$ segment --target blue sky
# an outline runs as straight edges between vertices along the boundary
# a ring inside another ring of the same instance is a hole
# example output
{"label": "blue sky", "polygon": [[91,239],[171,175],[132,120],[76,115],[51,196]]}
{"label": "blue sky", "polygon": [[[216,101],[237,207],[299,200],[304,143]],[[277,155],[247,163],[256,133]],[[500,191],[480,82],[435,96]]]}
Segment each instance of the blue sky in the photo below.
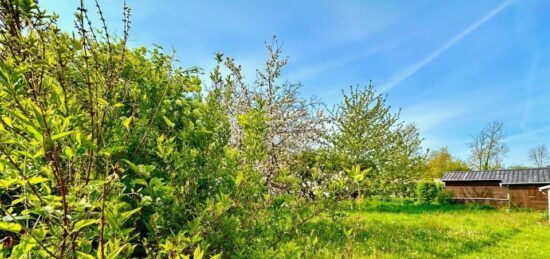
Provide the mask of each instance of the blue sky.
{"label": "blue sky", "polygon": [[[304,83],[303,96],[315,95],[331,106],[340,100],[340,89],[356,84],[365,85],[371,80],[378,90],[388,94],[388,101],[393,107],[402,109],[402,119],[418,124],[426,148],[435,149],[446,145],[455,156],[467,160],[470,135],[479,132],[489,121],[500,120],[504,122],[510,151],[504,161],[507,166],[515,164],[530,165],[526,155],[530,148],[542,144],[550,146],[550,25],[550,1],[539,0],[509,1],[484,0],[468,1],[264,1],[145,1],[129,0],[132,12],[131,46],[159,44],[168,50],[175,48],[182,66],[199,66],[208,71],[214,65],[213,54],[219,51],[235,58],[244,68],[249,79],[253,81],[255,69],[263,66],[265,55],[264,43],[276,34],[283,44],[284,53],[289,56],[289,63],[282,76],[291,81]],[[61,15],[60,24],[65,30],[72,30],[77,1],[42,1],[42,6]],[[102,0],[102,4],[111,28],[120,34],[122,1]]]}

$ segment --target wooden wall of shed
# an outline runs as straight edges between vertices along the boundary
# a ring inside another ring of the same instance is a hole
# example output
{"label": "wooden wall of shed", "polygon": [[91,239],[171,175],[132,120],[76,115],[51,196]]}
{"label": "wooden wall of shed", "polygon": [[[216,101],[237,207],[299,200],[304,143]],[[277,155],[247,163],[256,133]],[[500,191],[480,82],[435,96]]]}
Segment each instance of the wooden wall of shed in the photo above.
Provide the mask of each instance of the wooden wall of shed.
{"label": "wooden wall of shed", "polygon": [[507,187],[501,187],[498,185],[464,185],[446,185],[445,189],[453,193],[455,198],[490,198],[503,199],[507,199],[508,189]]}
{"label": "wooden wall of shed", "polygon": [[544,210],[548,208],[548,201],[547,194],[538,190],[541,185],[509,185],[510,198],[511,206],[517,208],[528,208]]}
{"label": "wooden wall of shed", "polygon": [[459,203],[473,203],[478,204],[491,205],[497,207],[508,207],[508,187],[501,187],[497,184],[487,183],[473,183],[473,185],[469,185],[456,183],[450,185],[446,184],[445,189],[453,193],[454,197],[454,202]]}
{"label": "wooden wall of shed", "polygon": [[[453,193],[456,202],[461,203],[466,203],[489,204],[498,207],[506,207],[509,205],[514,208],[527,208],[544,210],[548,208],[548,201],[547,194],[537,189],[543,185],[514,185],[501,187],[498,183],[490,182],[447,182],[445,185],[445,189]],[[510,204],[508,204],[508,194],[510,194]]]}
{"label": "wooden wall of shed", "polygon": [[485,205],[489,205],[493,206],[497,208],[508,208],[508,200],[485,200],[465,199],[456,199],[458,200],[453,200],[453,203],[456,204],[474,204]]}

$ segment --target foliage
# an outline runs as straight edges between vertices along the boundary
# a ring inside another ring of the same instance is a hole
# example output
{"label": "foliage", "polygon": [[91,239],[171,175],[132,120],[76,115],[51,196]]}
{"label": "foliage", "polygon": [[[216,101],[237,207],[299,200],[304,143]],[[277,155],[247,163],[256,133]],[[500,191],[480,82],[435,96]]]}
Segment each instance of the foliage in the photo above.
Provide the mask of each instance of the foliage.
{"label": "foliage", "polygon": [[437,194],[436,201],[440,204],[448,204],[452,203],[452,200],[454,196],[454,193],[446,190],[443,188],[441,188]]}
{"label": "foliage", "polygon": [[363,168],[370,168],[371,170],[364,184],[363,192],[368,195],[380,194],[385,195],[396,195],[401,196],[410,194],[413,190],[414,182],[418,177],[422,159],[420,146],[421,142],[416,126],[412,124],[405,124],[399,120],[399,112],[393,114],[391,107],[387,105],[385,97],[377,93],[371,84],[364,88],[350,88],[349,93],[343,92],[344,99],[336,108],[331,117],[331,122],[333,126],[332,134],[327,137],[331,147],[339,159],[342,168],[346,168],[352,165],[358,165]]}
{"label": "foliage", "polygon": [[[317,99],[305,99],[298,96],[301,85],[281,80],[281,70],[287,63],[276,40],[267,46],[268,57],[265,68],[259,72],[253,85],[244,82],[240,66],[231,58],[216,54],[217,64],[209,75],[209,85],[201,79],[201,69],[183,68],[177,64],[173,53],[167,55],[162,48],[127,47],[130,19],[129,8],[125,6],[123,12],[124,25],[122,38],[112,37],[99,4],[94,7],[99,15],[99,28],[95,27],[83,0],[75,15],[76,33],[63,32],[57,28],[57,16],[42,11],[35,1],[1,1],[0,6],[0,225],[1,257],[22,258],[108,258],[151,257],[155,258],[250,257],[300,257],[316,249],[316,233],[306,232],[306,225],[321,215],[330,214],[338,204],[335,200],[372,194],[410,194],[418,167],[420,142],[416,126],[403,124],[371,87],[364,91],[353,90],[334,117],[338,130],[330,138],[332,145],[324,145],[327,121]],[[305,247],[295,241],[297,233],[307,235],[312,243]],[[344,232],[350,249],[356,233],[348,227]],[[349,131],[356,126],[366,126],[362,132]],[[348,115],[356,115],[358,120],[349,120]]]}
{"label": "foliage", "polygon": [[[129,24],[128,7],[124,10],[125,28],[124,39],[111,38],[102,17],[101,31],[93,27],[83,4],[77,13],[76,20],[79,37],[73,37],[56,29],[56,16],[47,16],[33,1],[2,4],[1,68],[0,149],[2,216],[0,232],[11,241],[3,250],[10,257],[125,257],[164,256],[172,258],[218,254],[251,256],[266,248],[279,249],[277,244],[285,244],[287,234],[324,209],[324,200],[318,199],[307,207],[300,196],[293,195],[300,182],[293,182],[293,176],[277,178],[277,187],[287,192],[272,196],[265,184],[265,173],[260,165],[271,159],[272,122],[278,118],[266,110],[273,98],[263,101],[260,94],[255,96],[254,105],[236,117],[229,116],[224,104],[226,89],[216,87],[204,93],[197,68],[185,69],[174,66],[173,55],[165,55],[159,47],[148,50],[144,48],[129,49],[125,46]],[[231,146],[231,126],[235,121],[242,133],[240,146]],[[222,79],[219,66],[210,74],[213,84],[232,84],[230,78]],[[270,63],[266,69],[270,71],[279,65]],[[270,79],[280,73],[271,71]]]}
{"label": "foliage", "polygon": [[269,119],[265,121],[264,135],[258,140],[262,142],[262,149],[266,157],[255,166],[261,171],[265,179],[265,184],[271,191],[278,192],[283,191],[277,181],[281,172],[285,171],[292,163],[292,154],[303,151],[318,145],[320,137],[325,131],[324,126],[325,118],[321,104],[316,98],[306,99],[300,97],[299,92],[302,85],[281,80],[282,71],[288,62],[288,58],[282,57],[281,48],[275,36],[272,42],[266,45],[267,49],[267,61],[264,69],[257,71],[256,79],[253,84],[247,83],[244,79],[241,66],[237,64],[234,59],[218,54],[216,58],[218,63],[222,63],[229,72],[225,77],[219,70],[215,74],[213,89],[223,92],[219,101],[227,112],[231,125],[230,129],[231,133],[230,146],[241,148],[245,137],[243,126],[239,122],[239,118],[253,111],[261,112]]}
{"label": "foliage", "polygon": [[470,169],[467,163],[459,159],[453,157],[448,151],[447,147],[443,147],[438,150],[430,152],[430,153],[425,164],[425,177],[436,178],[442,177],[445,172],[452,171],[469,171]]}
{"label": "foliage", "polygon": [[442,188],[441,184],[437,183],[432,180],[424,180],[419,182],[418,182],[416,186],[416,193],[418,201],[421,204],[430,204],[438,198],[438,194],[442,191],[443,188]]}
{"label": "foliage", "polygon": [[350,192],[354,194],[354,195],[358,197],[362,197],[361,190],[361,186],[366,179],[368,175],[372,168],[368,168],[363,170],[362,171],[360,165],[355,165],[357,166],[352,166],[351,169],[346,169],[344,170],[351,181],[351,188]]}

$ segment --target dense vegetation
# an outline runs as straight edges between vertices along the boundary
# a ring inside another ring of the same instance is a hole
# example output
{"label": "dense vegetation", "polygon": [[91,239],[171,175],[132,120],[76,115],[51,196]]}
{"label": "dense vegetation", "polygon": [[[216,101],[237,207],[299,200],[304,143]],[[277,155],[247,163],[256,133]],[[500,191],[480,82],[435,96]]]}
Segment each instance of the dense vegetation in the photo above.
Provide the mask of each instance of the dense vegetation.
{"label": "dense vegetation", "polygon": [[[217,65],[203,81],[201,68],[183,68],[160,48],[127,48],[130,19],[129,7],[123,9],[124,32],[120,38],[110,34],[99,4],[92,8],[100,14],[97,22],[90,20],[88,7],[82,3],[75,15],[75,33],[65,32],[57,27],[55,15],[45,12],[32,0],[0,1],[0,257],[21,258],[116,258],[139,257],[167,258],[238,257],[281,257],[306,255],[314,251],[329,251],[326,244],[315,240],[331,237],[316,225],[328,218],[337,222],[343,218],[342,201],[352,198],[358,207],[364,197],[414,197],[416,190],[423,203],[444,202],[448,199],[437,184],[427,181],[416,187],[419,179],[438,177],[443,171],[466,167],[447,153],[433,153],[426,159],[417,128],[401,120],[372,85],[344,90],[341,103],[329,111],[315,98],[307,99],[300,96],[300,84],[282,80],[282,71],[287,62],[276,40],[267,45],[267,61],[253,82],[247,81],[235,60],[220,53],[215,55]],[[349,242],[358,235],[351,227],[342,230]]]}
{"label": "dense vegetation", "polygon": [[336,204],[336,200],[367,195],[405,196],[414,192],[415,167],[420,160],[420,142],[416,128],[402,123],[372,86],[355,88],[344,94],[344,100],[335,111],[327,111],[316,99],[304,99],[299,96],[300,85],[281,80],[281,71],[287,62],[275,40],[267,46],[267,66],[259,71],[253,84],[244,80],[240,66],[231,58],[216,54],[217,64],[206,83],[200,80],[200,69],[179,67],[171,54],[164,54],[161,48],[128,48],[126,44],[130,27],[129,8],[124,9],[124,32],[121,39],[110,35],[99,5],[93,8],[101,14],[97,28],[89,17],[87,7],[82,4],[75,14],[76,34],[62,32],[56,25],[56,17],[41,10],[34,1],[6,1],[1,1],[0,76],[0,180],[2,255],[13,257],[159,257],[180,258],[190,254],[199,259],[202,255],[245,256],[284,256],[287,245],[306,223]]}

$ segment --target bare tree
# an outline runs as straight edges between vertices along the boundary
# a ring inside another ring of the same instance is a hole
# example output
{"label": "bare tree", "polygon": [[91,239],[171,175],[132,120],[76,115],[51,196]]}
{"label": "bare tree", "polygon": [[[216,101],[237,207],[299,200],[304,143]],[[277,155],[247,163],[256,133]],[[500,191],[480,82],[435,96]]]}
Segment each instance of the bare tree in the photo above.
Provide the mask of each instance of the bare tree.
{"label": "bare tree", "polygon": [[505,136],[503,123],[499,121],[495,121],[490,123],[477,135],[472,136],[472,142],[468,143],[471,149],[470,160],[472,167],[478,170],[487,170],[502,167],[502,160],[508,151],[508,147],[504,141]]}
{"label": "bare tree", "polygon": [[540,145],[536,147],[529,150],[529,160],[533,162],[537,167],[542,167],[546,166],[550,164],[550,155],[545,145]]}

